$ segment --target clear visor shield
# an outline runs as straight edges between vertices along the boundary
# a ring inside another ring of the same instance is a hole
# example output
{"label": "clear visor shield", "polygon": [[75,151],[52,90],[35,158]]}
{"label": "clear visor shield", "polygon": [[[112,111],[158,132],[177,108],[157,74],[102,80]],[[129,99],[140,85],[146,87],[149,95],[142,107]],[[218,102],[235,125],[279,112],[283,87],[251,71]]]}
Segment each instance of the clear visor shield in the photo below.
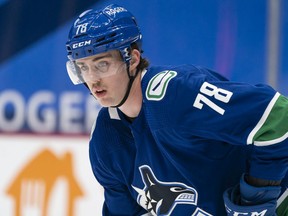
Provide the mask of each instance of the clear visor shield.
{"label": "clear visor shield", "polygon": [[78,64],[73,61],[69,60],[66,64],[67,71],[70,78],[74,85],[75,85],[87,82],[95,82],[102,78],[112,76],[121,72],[122,71],[126,71],[126,66],[125,62],[121,61],[117,61],[109,62],[105,61],[101,62],[88,64],[84,64],[82,63]]}

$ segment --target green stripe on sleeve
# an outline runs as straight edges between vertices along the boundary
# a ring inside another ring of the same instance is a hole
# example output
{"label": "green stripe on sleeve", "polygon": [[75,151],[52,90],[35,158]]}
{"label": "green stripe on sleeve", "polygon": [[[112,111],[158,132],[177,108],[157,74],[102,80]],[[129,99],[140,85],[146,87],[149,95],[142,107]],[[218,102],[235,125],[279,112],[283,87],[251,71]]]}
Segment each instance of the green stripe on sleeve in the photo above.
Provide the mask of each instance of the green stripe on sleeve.
{"label": "green stripe on sleeve", "polygon": [[257,145],[270,145],[281,142],[282,141],[288,137],[288,98],[287,98],[282,95],[280,95],[276,101],[269,114],[265,121],[256,133],[253,138],[254,144]]}
{"label": "green stripe on sleeve", "polygon": [[[276,211],[278,216],[288,216],[288,189],[287,189],[282,196],[284,196],[280,203],[277,202],[277,204],[278,206]],[[280,198],[282,198],[281,196]]]}

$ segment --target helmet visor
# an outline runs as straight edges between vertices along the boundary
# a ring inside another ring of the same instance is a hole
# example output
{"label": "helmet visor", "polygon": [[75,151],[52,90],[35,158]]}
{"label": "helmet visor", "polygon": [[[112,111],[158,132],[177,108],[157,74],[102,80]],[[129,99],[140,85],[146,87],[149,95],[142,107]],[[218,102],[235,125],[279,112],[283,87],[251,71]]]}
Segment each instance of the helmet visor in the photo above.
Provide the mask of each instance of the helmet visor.
{"label": "helmet visor", "polygon": [[108,61],[92,62],[88,64],[84,63],[77,63],[74,61],[69,60],[66,64],[67,71],[70,78],[74,85],[75,85],[87,82],[94,82],[102,78],[112,76],[124,70],[126,70],[126,63],[122,61]]}

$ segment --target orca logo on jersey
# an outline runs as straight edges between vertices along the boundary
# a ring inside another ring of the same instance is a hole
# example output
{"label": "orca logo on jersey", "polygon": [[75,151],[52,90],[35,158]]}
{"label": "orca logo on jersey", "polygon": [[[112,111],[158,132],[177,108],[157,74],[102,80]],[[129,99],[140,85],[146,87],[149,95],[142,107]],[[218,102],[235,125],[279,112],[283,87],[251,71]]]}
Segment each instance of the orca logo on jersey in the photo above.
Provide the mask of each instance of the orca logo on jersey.
{"label": "orca logo on jersey", "polygon": [[[176,182],[160,182],[155,176],[151,168],[146,165],[142,165],[144,166],[139,167],[143,182],[145,185],[144,189],[140,189],[132,185],[135,191],[138,193],[137,202],[150,213],[153,215],[170,215],[177,204],[191,204],[196,206],[197,204],[198,195],[197,191],[193,188],[186,185],[182,183]],[[205,211],[201,211],[202,215],[209,215]],[[197,208],[197,213],[199,212],[199,208]]]}
{"label": "orca logo on jersey", "polygon": [[150,100],[158,101],[163,99],[166,93],[169,81],[177,75],[177,72],[175,71],[165,70],[167,71],[163,71],[157,74],[149,81],[148,86],[146,90],[146,97],[149,101]]}

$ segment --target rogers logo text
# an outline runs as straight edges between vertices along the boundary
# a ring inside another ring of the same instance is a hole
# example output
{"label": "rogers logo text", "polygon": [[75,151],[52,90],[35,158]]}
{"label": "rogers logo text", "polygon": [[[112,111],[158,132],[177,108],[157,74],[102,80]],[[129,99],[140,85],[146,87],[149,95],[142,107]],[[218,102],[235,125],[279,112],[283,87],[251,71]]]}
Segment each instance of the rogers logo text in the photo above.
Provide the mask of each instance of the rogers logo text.
{"label": "rogers logo text", "polygon": [[110,16],[115,15],[117,13],[118,13],[122,12],[127,11],[127,10],[121,7],[118,7],[104,11]]}

